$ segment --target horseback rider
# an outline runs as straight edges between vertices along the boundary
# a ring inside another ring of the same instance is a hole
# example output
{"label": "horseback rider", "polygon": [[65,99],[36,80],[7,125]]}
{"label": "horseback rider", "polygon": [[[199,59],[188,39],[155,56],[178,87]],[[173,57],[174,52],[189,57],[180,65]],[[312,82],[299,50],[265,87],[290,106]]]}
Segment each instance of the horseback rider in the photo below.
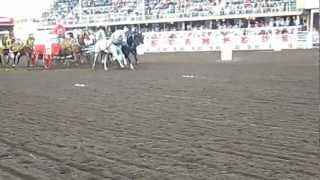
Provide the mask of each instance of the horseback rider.
{"label": "horseback rider", "polygon": [[[63,56],[65,60],[68,58],[72,57],[72,62],[79,62],[80,58],[79,55],[80,57],[81,50],[80,45],[77,40],[74,36],[72,32],[68,32],[70,33],[67,33],[65,39],[62,41],[61,46],[61,56]],[[66,62],[64,63],[69,63],[70,61],[64,61]]]}
{"label": "horseback rider", "polygon": [[106,34],[107,39],[110,39],[112,34],[111,28],[109,27],[107,27]]}
{"label": "horseback rider", "polygon": [[127,62],[122,51],[122,46],[125,45],[126,45],[126,33],[128,32],[128,28],[125,26],[123,30],[118,30],[114,32],[111,36],[111,41],[110,50],[113,56],[114,61],[115,60],[118,58],[122,59],[124,61],[118,61],[121,68],[124,68],[125,65],[127,65]]}
{"label": "horseback rider", "polygon": [[72,32],[69,32],[67,38],[70,42],[71,45],[77,45],[78,43],[77,39],[75,38]]}
{"label": "horseback rider", "polygon": [[139,32],[138,32],[136,28],[132,27],[132,29],[127,31],[126,30],[125,36],[126,42],[123,44],[122,49],[123,52],[129,64],[131,69],[134,69],[133,64],[132,58],[130,58],[130,55],[133,55],[136,64],[138,64],[138,60],[137,55],[138,55],[137,51],[137,47],[141,44],[143,44],[143,35]]}
{"label": "horseback rider", "polygon": [[12,66],[15,67],[18,62],[16,62],[16,61],[18,57],[19,55],[20,57],[20,52],[23,48],[24,47],[24,43],[19,39],[18,39],[13,43],[12,47],[12,51],[14,55],[14,62]]}
{"label": "horseback rider", "polygon": [[131,34],[131,29],[126,26],[125,26],[123,30],[123,45],[127,45],[127,40],[128,38]]}
{"label": "horseback rider", "polygon": [[2,42],[4,49],[4,53],[7,53],[5,54],[9,53],[10,49],[11,50],[13,43],[14,39],[13,41],[13,38],[7,35],[3,38]]}
{"label": "horseback rider", "polygon": [[135,36],[139,35],[138,34],[138,32],[136,28],[134,26],[128,34],[127,39],[131,41],[132,42],[128,42],[128,46],[132,49],[137,48],[135,47],[136,45],[134,42]]}
{"label": "horseback rider", "polygon": [[26,41],[25,42],[24,46],[27,48],[32,49],[33,49],[35,41],[35,39],[33,35],[34,34],[29,34],[29,35]]}
{"label": "horseback rider", "polygon": [[13,34],[11,32],[9,35],[5,35],[3,39],[2,38],[3,52],[3,57],[6,57],[7,59],[7,63],[9,63],[9,61],[10,51],[12,50],[12,46],[14,42]]}
{"label": "horseback rider", "polygon": [[63,39],[61,44],[62,56],[66,56],[71,55],[73,49],[73,45],[74,45],[76,41],[73,37],[73,35],[70,31],[69,33],[67,33],[64,39]]}
{"label": "horseback rider", "polygon": [[33,34],[29,34],[29,35],[26,41],[25,40],[24,49],[25,52],[24,52],[29,58],[30,61],[32,58],[32,54],[35,42],[35,39]]}

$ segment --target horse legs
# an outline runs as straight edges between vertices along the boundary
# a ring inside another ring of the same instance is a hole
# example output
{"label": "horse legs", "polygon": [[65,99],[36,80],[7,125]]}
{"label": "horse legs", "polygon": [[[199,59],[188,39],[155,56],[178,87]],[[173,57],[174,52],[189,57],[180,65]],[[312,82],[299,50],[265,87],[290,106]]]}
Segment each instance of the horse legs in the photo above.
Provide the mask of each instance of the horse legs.
{"label": "horse legs", "polygon": [[128,55],[128,57],[130,53],[134,56],[135,62],[135,64],[138,64],[137,52],[136,48],[132,47],[134,48],[131,48],[127,51],[129,51]]}
{"label": "horse legs", "polygon": [[[125,58],[120,58],[119,55],[114,57],[116,58],[116,60],[119,64],[122,69],[125,67],[124,63],[121,61],[124,60],[125,62]],[[121,57],[122,57],[122,56],[121,55]]]}
{"label": "horse legs", "polygon": [[112,57],[113,59],[112,54],[113,53],[108,52],[107,54],[107,58],[108,64],[109,66],[112,61]]}
{"label": "horse legs", "polygon": [[30,57],[28,61],[27,62],[27,67],[30,68],[31,66],[31,68],[38,63],[39,53],[35,51],[33,51],[33,52],[29,54],[29,58]]}
{"label": "horse legs", "polygon": [[138,64],[137,51],[137,49],[133,49],[132,51],[135,59],[135,63]]}
{"label": "horse legs", "polygon": [[104,70],[107,71],[108,71],[107,63],[109,58],[107,53],[104,57],[103,63],[104,67]]}
{"label": "horse legs", "polygon": [[26,54],[26,55],[28,59],[27,60],[27,67],[31,66],[30,65],[31,60],[32,62],[33,54],[29,52]]}
{"label": "horse legs", "polygon": [[73,62],[76,66],[80,66],[80,57],[79,53],[74,51],[72,54],[73,58],[72,56],[73,59],[72,64]]}
{"label": "horse legs", "polygon": [[14,51],[13,56],[13,62],[12,67],[15,67],[16,65],[17,52],[16,54]]}
{"label": "horse legs", "polygon": [[130,53],[134,54],[133,53],[133,52],[130,47],[126,46],[125,49],[124,53],[125,51],[125,57],[128,61],[129,65],[129,67],[131,70],[135,70],[134,69],[133,63],[130,57]]}
{"label": "horse legs", "polygon": [[[129,56],[131,54],[128,53],[125,57],[124,55],[125,60],[124,58],[125,62],[127,58],[129,64],[129,68],[132,70],[134,70],[134,67],[132,61]],[[129,51],[128,50],[128,52],[129,52]],[[127,56],[127,57],[126,58],[126,56]]]}
{"label": "horse legs", "polygon": [[20,62],[20,60],[22,56],[21,52],[20,54],[19,52],[17,60],[17,64],[21,63]]}
{"label": "horse legs", "polygon": [[[135,69],[131,60],[129,60],[130,61],[130,65],[129,66],[131,67],[128,67],[132,70],[134,70]],[[129,57],[128,59],[130,59]]]}
{"label": "horse legs", "polygon": [[[9,52],[8,58],[9,56],[8,60],[8,64],[10,64],[10,60],[14,60],[15,54],[16,53],[11,52],[10,54]],[[13,61],[13,63],[14,63],[14,62]]]}
{"label": "horse legs", "polygon": [[130,56],[130,48],[127,46],[122,46],[122,49],[121,49],[123,53],[122,54],[122,58],[124,62],[124,63],[126,67],[129,63],[129,68],[133,70],[134,68],[131,60],[129,56]]}
{"label": "horse legs", "polygon": [[36,57],[36,55],[34,54],[29,54],[29,58],[27,62],[27,66],[29,69],[30,65],[31,67],[32,61],[33,63]]}
{"label": "horse legs", "polygon": [[5,63],[6,67],[10,62],[10,55],[5,55],[3,56],[4,60],[5,61],[6,59],[6,62],[3,63]]}
{"label": "horse legs", "polygon": [[20,53],[18,52],[14,52],[13,54],[14,56],[13,61],[13,65],[11,66],[16,67],[14,66],[18,65],[19,61],[18,63],[18,59],[20,55]]}
{"label": "horse legs", "polygon": [[94,61],[92,66],[92,70],[95,70],[95,66],[99,53],[96,52],[94,55]]}
{"label": "horse legs", "polygon": [[121,55],[121,58],[124,66],[127,67],[128,66],[128,62],[126,57],[123,55]]}
{"label": "horse legs", "polygon": [[7,61],[5,63],[7,66],[10,62],[10,54],[4,54],[3,58],[5,58],[3,59]]}
{"label": "horse legs", "polygon": [[[121,52],[119,55],[118,51],[122,52],[120,51],[122,51],[121,47],[118,47],[114,45],[111,45],[110,50],[112,54],[113,60],[113,61],[117,61],[122,69],[125,67],[122,61],[123,60],[124,60],[126,59],[122,57],[124,56]],[[119,48],[121,49],[118,49]]]}

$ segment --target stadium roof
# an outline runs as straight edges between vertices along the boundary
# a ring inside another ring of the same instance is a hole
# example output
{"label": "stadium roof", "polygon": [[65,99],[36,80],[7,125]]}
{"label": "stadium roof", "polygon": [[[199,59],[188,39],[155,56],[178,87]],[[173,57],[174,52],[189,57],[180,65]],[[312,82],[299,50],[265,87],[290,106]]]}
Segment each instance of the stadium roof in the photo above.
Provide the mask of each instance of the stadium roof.
{"label": "stadium roof", "polygon": [[0,17],[0,27],[7,26],[14,26],[14,19],[12,18],[4,17]]}

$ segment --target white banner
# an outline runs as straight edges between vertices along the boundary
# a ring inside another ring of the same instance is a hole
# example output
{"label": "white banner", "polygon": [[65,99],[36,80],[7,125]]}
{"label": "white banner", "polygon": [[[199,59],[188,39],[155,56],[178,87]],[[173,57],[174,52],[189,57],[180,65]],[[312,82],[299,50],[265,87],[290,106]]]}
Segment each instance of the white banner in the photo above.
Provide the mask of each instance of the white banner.
{"label": "white banner", "polygon": [[315,41],[311,33],[307,32],[303,32],[295,34],[287,34],[265,35],[243,35],[223,34],[212,31],[174,31],[172,32],[153,32],[145,33],[145,52],[175,52],[198,51],[215,51],[220,50],[222,46],[229,46],[235,50],[271,50],[275,48],[279,49],[303,49],[312,48],[312,40]]}

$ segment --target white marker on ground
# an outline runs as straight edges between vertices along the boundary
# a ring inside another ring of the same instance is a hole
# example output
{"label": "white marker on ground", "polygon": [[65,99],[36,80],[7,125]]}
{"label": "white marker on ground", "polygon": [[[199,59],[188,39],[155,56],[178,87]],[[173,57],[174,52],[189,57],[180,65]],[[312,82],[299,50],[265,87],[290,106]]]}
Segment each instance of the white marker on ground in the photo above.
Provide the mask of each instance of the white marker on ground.
{"label": "white marker on ground", "polygon": [[75,87],[86,87],[86,85],[84,84],[74,84]]}

